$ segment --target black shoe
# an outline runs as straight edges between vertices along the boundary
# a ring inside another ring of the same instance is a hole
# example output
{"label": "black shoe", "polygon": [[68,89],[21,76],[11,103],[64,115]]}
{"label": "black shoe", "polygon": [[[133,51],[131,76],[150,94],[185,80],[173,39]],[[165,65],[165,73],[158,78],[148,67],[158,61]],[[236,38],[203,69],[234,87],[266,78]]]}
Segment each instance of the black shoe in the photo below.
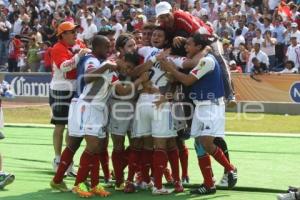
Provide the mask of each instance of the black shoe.
{"label": "black shoe", "polygon": [[299,192],[300,190],[299,188],[291,186],[289,186],[289,188],[287,192],[287,193],[292,192]]}
{"label": "black shoe", "polygon": [[195,190],[191,190],[190,193],[190,194],[205,195],[211,195],[216,193],[216,189],[215,187],[209,188],[207,188],[203,183],[199,188]]}
{"label": "black shoe", "polygon": [[236,168],[232,171],[228,172],[228,188],[231,189],[236,185],[238,178],[237,174],[237,170]]}
{"label": "black shoe", "polygon": [[0,174],[0,189],[2,189],[6,186],[10,184],[15,180],[15,176],[13,174],[7,173],[2,173],[4,174]]}
{"label": "black shoe", "polygon": [[5,137],[3,133],[1,131],[0,133],[0,139],[4,139]]}

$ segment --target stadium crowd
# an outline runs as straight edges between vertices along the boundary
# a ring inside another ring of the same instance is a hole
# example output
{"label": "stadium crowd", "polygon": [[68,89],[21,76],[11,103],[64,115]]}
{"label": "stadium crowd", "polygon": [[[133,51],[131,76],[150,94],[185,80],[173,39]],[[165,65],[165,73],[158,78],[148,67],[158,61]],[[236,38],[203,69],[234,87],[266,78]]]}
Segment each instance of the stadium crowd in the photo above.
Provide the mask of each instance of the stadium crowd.
{"label": "stadium crowd", "polygon": [[[195,137],[195,149],[204,181],[202,185],[190,193],[201,195],[215,194],[216,190],[210,157],[214,158],[224,169],[224,174],[219,185],[232,189],[237,184],[237,169],[231,162],[224,137],[225,131],[225,104],[235,99],[227,64],[233,73],[298,73],[300,65],[300,14],[297,1],[262,0],[202,1],[204,0],[167,2],[145,1],[74,1],[63,0],[53,1],[42,0],[38,1],[10,0],[12,1],[0,1],[1,10],[0,23],[0,64],[4,70],[11,72],[52,72],[53,76],[50,86],[50,103],[53,115],[50,123],[55,125],[53,137],[55,156],[53,163],[55,174],[50,183],[51,188],[65,192],[69,190],[63,179],[65,174],[77,177],[72,191],[81,197],[102,196],[111,195],[99,183],[99,168],[101,163],[105,182],[110,185],[111,175],[109,170],[108,133],[111,134],[113,144],[112,161],[116,190],[132,193],[136,191],[137,186],[141,189],[153,188],[152,193],[156,195],[171,194],[173,190],[166,189],[162,184],[163,174],[174,187],[174,191],[179,193],[184,191],[183,183],[189,183],[188,168],[188,150],[183,141],[187,135]],[[170,114],[176,101],[191,103],[194,114],[181,105],[179,112],[185,116],[193,116],[190,120],[175,121]],[[121,120],[113,111],[116,105],[131,106],[136,110],[123,112],[127,116],[138,116],[141,118]],[[73,170],[73,158],[84,138],[87,146],[81,156],[78,173]],[[62,142],[65,125],[68,125],[67,147],[62,152]],[[180,90],[187,95],[182,99],[171,96]],[[124,141],[129,131],[130,145],[126,150]],[[139,95],[126,99],[122,97],[137,91]],[[124,169],[128,165],[128,178],[124,180]],[[103,105],[109,107],[110,115],[107,114]],[[172,170],[172,174],[168,173],[168,162]],[[179,171],[179,160],[182,169],[181,177]],[[86,183],[89,174],[92,182]],[[159,119],[154,118],[155,114],[160,115]],[[132,84],[122,83],[118,81],[126,81]],[[111,94],[113,87],[117,93]],[[166,112],[159,112],[160,107]],[[299,198],[294,191],[295,199]],[[101,79],[94,75],[101,75]]]}
{"label": "stadium crowd", "polygon": [[[114,40],[122,33],[127,32],[133,33],[140,44],[142,36],[141,29],[144,24],[151,22],[155,23],[155,0],[147,1],[125,1],[59,0],[55,1],[43,0],[28,1],[24,0],[0,0],[1,13],[0,20],[0,70],[12,72],[16,71],[27,72],[51,72],[51,63],[49,55],[53,44],[57,41],[56,32],[57,26],[63,21],[70,21],[80,25],[77,31],[77,38],[87,43],[100,31],[107,30],[114,31]],[[268,71],[273,71],[283,73],[297,73],[299,68],[300,52],[299,48],[300,36],[300,27],[299,1],[261,0],[218,0],[214,1],[196,0],[182,1],[169,1],[172,5],[174,10],[181,9],[188,11],[194,16],[198,17],[211,26],[222,42],[223,46],[223,53],[230,66],[232,72],[261,73]]]}

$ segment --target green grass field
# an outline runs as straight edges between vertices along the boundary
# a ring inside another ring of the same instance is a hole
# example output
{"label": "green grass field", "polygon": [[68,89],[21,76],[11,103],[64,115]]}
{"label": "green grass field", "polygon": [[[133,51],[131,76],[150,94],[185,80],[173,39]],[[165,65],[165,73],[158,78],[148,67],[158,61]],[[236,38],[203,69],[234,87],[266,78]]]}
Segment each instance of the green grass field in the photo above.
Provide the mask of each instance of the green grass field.
{"label": "green grass field", "polygon": [[[288,185],[299,185],[300,147],[300,138],[288,137],[245,136],[228,136],[227,139],[230,150],[231,161],[238,167],[239,175],[239,180],[236,189],[232,191],[222,190],[217,191],[216,195],[202,197],[189,195],[189,188],[186,188],[186,193],[160,197],[153,197],[149,191],[139,192],[135,194],[124,194],[121,192],[113,192],[112,196],[106,199],[120,200],[125,198],[132,199],[173,199],[234,200],[275,200],[277,192],[284,191]],[[5,130],[6,139],[0,142],[0,151],[4,156],[4,170],[12,172],[17,176],[15,182],[4,190],[0,192],[0,200],[63,200],[80,199],[71,193],[63,193],[52,192],[49,187],[49,183],[53,174],[51,170],[51,162],[53,157],[52,136],[52,129],[48,128],[34,128],[12,127],[6,127]],[[188,146],[190,149],[189,172],[192,184],[201,183],[202,179],[198,168],[195,154],[193,150],[193,141],[189,139]],[[215,176],[219,180],[222,175],[222,168],[215,162],[213,162]],[[67,178],[67,184],[71,187],[75,179]],[[76,155],[75,163],[77,163],[82,150],[81,148]],[[262,129],[261,132],[269,132]],[[111,151],[111,142],[109,147]],[[299,128],[299,124],[295,130]],[[91,199],[96,199],[96,196]]]}

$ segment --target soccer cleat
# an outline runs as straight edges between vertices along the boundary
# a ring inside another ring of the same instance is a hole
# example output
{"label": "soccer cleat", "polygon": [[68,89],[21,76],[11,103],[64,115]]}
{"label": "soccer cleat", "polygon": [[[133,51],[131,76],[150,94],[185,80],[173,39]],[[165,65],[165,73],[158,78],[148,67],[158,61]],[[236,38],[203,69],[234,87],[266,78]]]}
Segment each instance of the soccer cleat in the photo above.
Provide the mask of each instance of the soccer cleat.
{"label": "soccer cleat", "polygon": [[234,95],[230,95],[226,100],[226,104],[228,108],[233,108],[237,106],[237,104],[236,99]]}
{"label": "soccer cleat", "polygon": [[209,188],[208,188],[203,184],[200,186],[201,187],[195,190],[191,190],[190,192],[191,194],[204,195],[211,195],[216,193],[216,189],[215,187]]}
{"label": "soccer cleat", "polygon": [[66,175],[70,177],[76,177],[77,175],[77,173],[74,168],[74,163],[72,162],[69,166],[66,172]]}
{"label": "soccer cleat", "polygon": [[113,187],[113,183],[111,179],[104,179],[104,187],[108,188],[112,188]]}
{"label": "soccer cleat", "polygon": [[295,187],[291,186],[289,186],[287,193],[292,192],[299,192],[300,190],[300,188]]}
{"label": "soccer cleat", "polygon": [[184,192],[184,188],[181,182],[182,181],[178,181],[174,183],[174,186],[175,190],[173,190],[177,193],[179,193]]}
{"label": "soccer cleat", "polygon": [[93,193],[89,191],[89,190],[85,183],[80,183],[72,189],[72,192],[76,194],[80,197],[88,198],[93,196]]}
{"label": "soccer cleat", "polygon": [[1,173],[0,176],[0,189],[2,189],[6,186],[10,184],[15,180],[15,176],[13,174],[7,173]]}
{"label": "soccer cleat", "polygon": [[0,133],[0,140],[5,138],[4,134],[1,132]]}
{"label": "soccer cleat", "polygon": [[297,197],[295,192],[291,192],[283,194],[278,194],[277,197],[278,200],[297,200]]}
{"label": "soccer cleat", "polygon": [[121,183],[119,186],[115,185],[115,190],[118,191],[124,191],[125,185],[124,183]]}
{"label": "soccer cleat", "polygon": [[110,195],[111,193],[105,190],[104,187],[102,187],[99,183],[98,185],[91,189],[90,192],[95,195],[102,197],[106,197]]}
{"label": "soccer cleat", "polygon": [[61,192],[70,192],[70,190],[67,186],[65,182],[57,183],[56,183],[52,180],[50,183],[50,185],[53,190],[57,190]]}
{"label": "soccer cleat", "polygon": [[228,188],[231,189],[236,185],[238,177],[237,174],[237,169],[235,168],[234,170],[227,173],[228,175]]}
{"label": "soccer cleat", "polygon": [[182,177],[182,184],[189,184],[189,177],[188,176],[186,177]]}
{"label": "soccer cleat", "polygon": [[125,187],[124,188],[124,192],[127,193],[132,193],[136,192],[136,191],[135,187],[133,183],[129,181],[126,181]]}
{"label": "soccer cleat", "polygon": [[54,158],[52,164],[54,173],[55,172],[56,173],[59,166],[59,163],[61,163]]}
{"label": "soccer cleat", "polygon": [[218,186],[223,187],[228,187],[228,175],[226,172],[225,175],[224,173],[222,178],[218,184]]}
{"label": "soccer cleat", "polygon": [[158,189],[154,187],[153,186],[152,194],[155,195],[166,195],[170,194],[175,190],[171,189],[167,189],[163,187],[164,188]]}
{"label": "soccer cleat", "polygon": [[144,182],[142,182],[138,185],[140,189],[145,190],[152,189],[154,186],[152,181],[151,181],[148,183],[147,183],[143,181]]}
{"label": "soccer cleat", "polygon": [[171,174],[169,169],[167,168],[165,168],[164,173],[165,178],[168,183],[169,184],[175,183],[174,182],[174,180]]}

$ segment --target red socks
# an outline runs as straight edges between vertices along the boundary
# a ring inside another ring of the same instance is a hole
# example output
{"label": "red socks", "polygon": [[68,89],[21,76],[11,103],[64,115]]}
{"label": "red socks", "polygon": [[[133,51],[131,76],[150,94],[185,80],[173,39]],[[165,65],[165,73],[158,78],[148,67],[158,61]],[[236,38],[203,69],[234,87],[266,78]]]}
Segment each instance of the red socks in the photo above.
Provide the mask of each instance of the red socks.
{"label": "red socks", "polygon": [[124,165],[124,150],[119,151],[117,150],[113,150],[112,155],[112,162],[114,170],[115,177],[116,181],[116,185],[119,186],[124,182]]}
{"label": "red socks", "polygon": [[230,171],[234,170],[234,168],[229,162],[222,150],[218,147],[217,146],[215,153],[211,156],[213,156],[215,160],[223,166],[227,172]]}
{"label": "red socks", "polygon": [[198,157],[198,163],[202,174],[204,179],[204,185],[209,188],[213,187],[214,185],[213,178],[212,180],[213,175],[212,172],[210,156],[207,154],[201,157]]}
{"label": "red socks", "polygon": [[57,171],[53,179],[54,182],[57,183],[61,183],[63,181],[64,175],[67,170],[69,166],[72,162],[75,152],[74,152],[68,147],[66,147],[63,152],[61,156],[61,158],[59,166]]}
{"label": "red socks", "polygon": [[75,187],[76,186],[80,183],[84,182],[86,180],[89,173],[93,165],[93,160],[95,157],[95,155],[94,154],[89,152],[85,150],[82,154],[80,160],[80,164],[78,172],[75,183]]}
{"label": "red socks", "polygon": [[168,153],[168,157],[172,171],[172,174],[174,181],[180,181],[179,172],[179,153],[177,148],[176,148],[172,150],[167,152]]}
{"label": "red socks", "polygon": [[101,165],[104,175],[105,180],[109,180],[110,178],[109,162],[109,155],[107,149],[106,150],[100,153],[99,156]]}
{"label": "red socks", "polygon": [[131,149],[128,160],[128,176],[127,180],[131,182],[135,181],[134,180],[134,176],[135,174],[139,169],[139,159],[141,158],[140,154],[141,156],[141,152],[140,150],[132,149]]}
{"label": "red socks", "polygon": [[145,150],[145,148],[142,152],[141,158],[142,162],[141,172],[142,174],[142,180],[147,183],[149,183],[151,179],[150,178],[150,169],[152,165],[153,159],[153,150]]}
{"label": "red socks", "polygon": [[182,172],[182,176],[180,177],[188,177],[188,161],[189,153],[187,147],[184,145],[182,150],[179,151],[179,157],[181,165]]}
{"label": "red socks", "polygon": [[92,164],[90,176],[91,176],[91,188],[92,188],[98,185],[99,181],[99,167],[100,169],[99,156],[100,158],[99,154],[94,154],[92,160]]}
{"label": "red socks", "polygon": [[155,150],[154,151],[153,157],[154,175],[154,185],[157,189],[161,189],[162,187],[162,180],[163,172],[167,165],[168,160],[168,156],[165,150],[161,149],[157,149]]}

